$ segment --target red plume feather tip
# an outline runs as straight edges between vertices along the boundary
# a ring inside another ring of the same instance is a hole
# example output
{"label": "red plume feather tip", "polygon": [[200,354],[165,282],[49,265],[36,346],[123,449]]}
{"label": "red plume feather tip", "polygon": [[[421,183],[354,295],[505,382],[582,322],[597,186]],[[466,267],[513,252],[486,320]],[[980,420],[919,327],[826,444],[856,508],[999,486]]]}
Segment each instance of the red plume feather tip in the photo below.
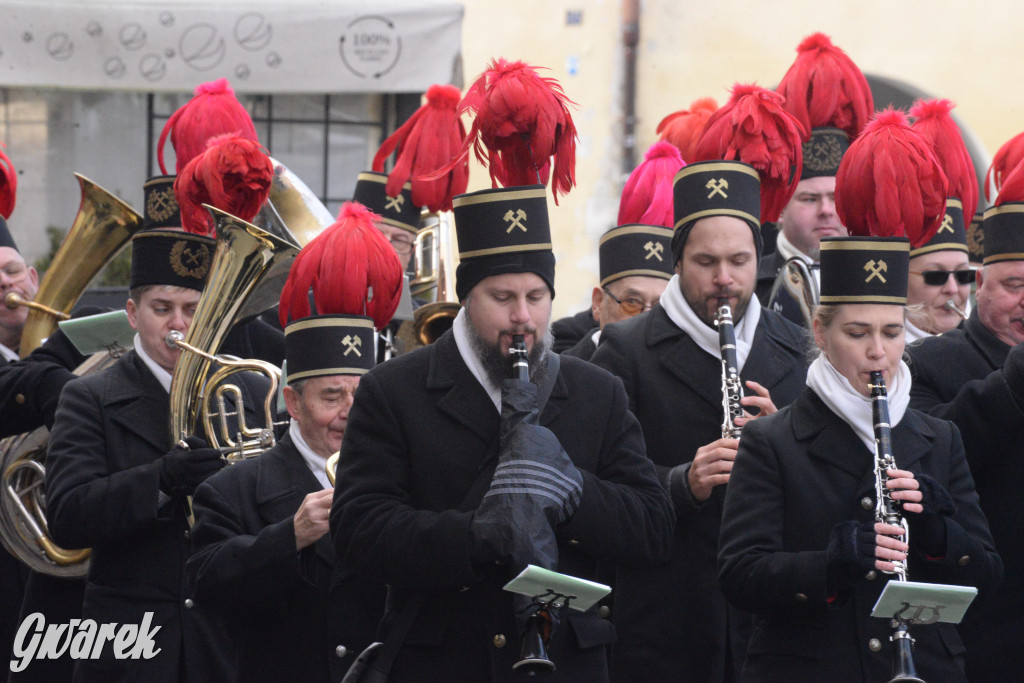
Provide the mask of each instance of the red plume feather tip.
{"label": "red plume feather tip", "polygon": [[809,135],[812,128],[833,127],[844,130],[853,141],[873,114],[874,104],[870,88],[862,72],[844,51],[834,45],[829,37],[822,33],[814,33],[803,40],[797,48],[798,56],[781,81],[776,91],[785,98],[784,108],[799,120]]}
{"label": "red plume feather tip", "polygon": [[910,126],[904,112],[890,108],[880,113],[868,124],[843,157],[836,176],[836,212],[852,236],[908,237],[913,249],[927,243],[937,231],[945,214],[948,181],[928,142]]}
{"label": "red plume feather tip", "polygon": [[678,148],[684,160],[693,160],[697,143],[710,116],[719,108],[715,99],[707,97],[698,99],[691,103],[689,108],[672,113],[661,120],[656,129],[660,139],[669,142]]}
{"label": "red plume feather tip", "polygon": [[17,173],[9,157],[1,150],[6,146],[0,142],[0,213],[6,220],[12,214],[16,203],[17,183]]}
{"label": "red plume feather tip", "polygon": [[189,232],[213,236],[214,228],[212,218],[202,205],[208,204],[248,222],[252,220],[266,201],[270,191],[274,173],[273,164],[258,143],[244,138],[222,136],[211,139],[207,150],[193,159],[177,176],[174,186],[181,212],[183,228]]}
{"label": "red plume feather tip", "polygon": [[568,107],[576,104],[568,99],[557,79],[539,76],[536,68],[519,61],[511,62],[499,58],[472,84],[459,106],[460,112],[469,111],[474,114],[472,126],[456,161],[445,167],[444,171],[467,156],[471,145],[478,160],[488,168],[493,187],[547,184],[549,165],[553,169],[552,192],[557,205],[559,194],[566,194],[575,184],[575,150],[577,133]]}
{"label": "red plume feather tip", "polygon": [[174,112],[166,123],[158,141],[157,158],[162,173],[167,174],[163,153],[166,137],[170,136],[176,159],[176,173],[180,173],[189,162],[205,150],[210,139],[222,135],[245,138],[254,141],[258,140],[255,127],[249,114],[237,99],[227,80],[222,78],[215,81],[204,83],[197,87],[191,100]]}
{"label": "red plume feather tip", "polygon": [[403,269],[393,248],[373,222],[382,218],[356,202],[347,202],[341,206],[337,221],[308,243],[300,252],[293,263],[280,299],[279,313],[281,325],[310,316],[309,294],[311,290],[317,314],[367,315],[373,319],[378,331],[388,324],[397,309],[402,290]]}
{"label": "red plume feather tip", "polygon": [[398,151],[393,171],[388,176],[386,190],[387,196],[398,196],[404,184],[411,180],[413,203],[432,212],[452,210],[452,197],[467,191],[469,162],[465,156],[443,175],[433,177],[433,174],[458,156],[465,142],[466,132],[458,112],[460,91],[452,85],[431,85],[426,94],[426,102],[406,122],[384,141],[374,158],[372,170],[383,173],[385,160],[397,147]]}
{"label": "red plume feather tip", "polygon": [[1001,146],[994,156],[991,164],[986,173],[984,188],[986,199],[991,201],[990,186],[994,188],[994,191],[998,194],[1005,179],[1018,165],[1024,157],[1024,131],[1012,138]]}
{"label": "red plume feather tip", "polygon": [[806,134],[799,121],[782,108],[782,97],[776,93],[752,84],[736,84],[733,89],[730,101],[711,116],[697,145],[694,161],[721,160],[737,160],[753,166],[759,172],[761,188],[761,222],[774,222],[795,192],[802,170],[802,140]]}
{"label": "red plume feather tip", "polygon": [[670,227],[674,226],[673,207],[673,177],[685,164],[677,147],[669,142],[659,141],[649,148],[642,163],[636,167],[625,184],[621,197],[617,225],[637,224]]}
{"label": "red plume feather tip", "polygon": [[995,201],[994,205],[1000,205],[1009,202],[1024,202],[1024,163],[1018,163],[1017,166],[1006,174],[1001,184],[1000,189]]}
{"label": "red plume feather tip", "polygon": [[962,203],[965,220],[969,221],[978,208],[979,189],[976,171],[959,129],[951,115],[951,111],[955,106],[951,101],[944,99],[931,100],[918,100],[910,110],[910,116],[914,118],[913,129],[929,142],[935,155],[947,178],[949,185],[949,196],[959,199]]}

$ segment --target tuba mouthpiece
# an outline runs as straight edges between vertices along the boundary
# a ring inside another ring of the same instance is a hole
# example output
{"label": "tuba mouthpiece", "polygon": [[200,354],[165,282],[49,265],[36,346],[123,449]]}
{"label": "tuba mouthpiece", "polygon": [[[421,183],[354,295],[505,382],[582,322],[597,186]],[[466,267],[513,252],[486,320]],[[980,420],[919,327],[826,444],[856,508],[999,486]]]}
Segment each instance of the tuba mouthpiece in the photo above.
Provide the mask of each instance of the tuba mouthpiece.
{"label": "tuba mouthpiece", "polygon": [[171,349],[179,349],[179,342],[183,341],[185,337],[183,333],[177,330],[172,330],[165,336],[165,342]]}

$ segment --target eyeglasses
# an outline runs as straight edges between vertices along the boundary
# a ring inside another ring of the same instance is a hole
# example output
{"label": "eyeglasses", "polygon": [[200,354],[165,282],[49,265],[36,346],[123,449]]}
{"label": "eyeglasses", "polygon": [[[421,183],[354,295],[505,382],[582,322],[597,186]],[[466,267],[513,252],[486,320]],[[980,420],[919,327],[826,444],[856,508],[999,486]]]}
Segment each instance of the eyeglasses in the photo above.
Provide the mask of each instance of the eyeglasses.
{"label": "eyeglasses", "polygon": [[412,253],[414,242],[409,239],[389,237],[388,240],[398,255],[406,255]]}
{"label": "eyeglasses", "polygon": [[632,297],[621,300],[614,295],[606,288],[602,288],[605,293],[617,304],[621,313],[631,317],[648,310],[652,309],[653,303],[646,303],[643,301]]}
{"label": "eyeglasses", "polygon": [[921,271],[908,271],[911,273],[921,275],[926,285],[931,286],[943,286],[951,275],[954,277],[958,285],[969,285],[975,281],[975,269],[965,269],[950,271],[941,270]]}
{"label": "eyeglasses", "polygon": [[7,278],[13,281],[18,281],[28,273],[28,266],[24,263],[13,262],[10,263],[0,270]]}

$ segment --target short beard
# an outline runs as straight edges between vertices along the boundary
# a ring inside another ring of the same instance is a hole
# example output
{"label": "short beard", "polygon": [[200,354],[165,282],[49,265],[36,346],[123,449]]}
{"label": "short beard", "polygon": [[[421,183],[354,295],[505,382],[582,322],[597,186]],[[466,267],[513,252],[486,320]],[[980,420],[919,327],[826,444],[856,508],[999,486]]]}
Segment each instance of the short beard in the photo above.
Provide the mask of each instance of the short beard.
{"label": "short beard", "polygon": [[[715,315],[708,317],[706,305],[707,299],[701,299],[693,300],[683,291],[684,298],[686,302],[703,323],[714,330],[718,329],[715,323]],[[741,296],[735,310],[731,311],[733,322],[738,325],[750,304],[752,297],[751,295],[744,300]],[[735,292],[726,292],[723,296],[735,296]]]}
{"label": "short beard", "polygon": [[[467,323],[466,327],[470,343],[481,363],[489,381],[494,386],[500,388],[504,380],[511,377],[511,362],[508,350],[500,348],[499,343],[486,340],[481,336],[467,317]],[[532,382],[539,385],[542,381],[547,369],[547,363],[541,361],[546,358],[546,353],[553,343],[553,335],[549,327],[542,336],[535,336],[535,342],[528,355],[528,365]]]}

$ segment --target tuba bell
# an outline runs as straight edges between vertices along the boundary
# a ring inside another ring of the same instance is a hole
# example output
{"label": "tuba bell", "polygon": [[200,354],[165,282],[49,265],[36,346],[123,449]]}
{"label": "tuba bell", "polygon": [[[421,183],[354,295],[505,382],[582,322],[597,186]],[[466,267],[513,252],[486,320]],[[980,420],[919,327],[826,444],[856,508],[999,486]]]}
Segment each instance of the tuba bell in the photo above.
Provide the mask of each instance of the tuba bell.
{"label": "tuba bell", "polygon": [[[133,234],[142,227],[142,217],[127,204],[85,177],[76,173],[81,191],[81,203],[75,219],[44,277],[33,302],[17,302],[5,300],[4,304],[25,305],[31,308],[21,339],[20,356],[26,356],[42,343],[56,328],[57,321],[66,317],[90,282],[129,242]],[[45,500],[43,489],[48,430],[41,427],[31,432],[9,437],[0,442],[0,539],[9,552],[34,571],[64,578],[81,577],[87,573],[89,550],[64,550],[50,540],[45,517]],[[81,375],[101,369],[114,361],[109,353],[97,353],[85,361],[74,373]]]}
{"label": "tuba bell", "polygon": [[253,220],[252,224],[275,236],[302,248],[307,244],[335,220],[328,209],[302,180],[281,163],[271,158],[274,168],[274,173],[268,198]]}
{"label": "tuba bell", "polygon": [[768,302],[763,305],[767,308],[777,311],[781,309],[776,307],[782,296],[787,296],[795,302],[798,307],[806,326],[810,329],[814,310],[820,299],[819,287],[806,261],[798,257],[791,257],[785,262],[777,275],[770,292]]}
{"label": "tuba bell", "polygon": [[[211,446],[223,450],[229,462],[255,456],[274,445],[274,409],[281,371],[272,364],[257,360],[237,360],[215,355],[233,325],[267,309],[277,297],[298,248],[248,223],[215,208],[206,206],[215,219],[217,242],[207,283],[186,335],[171,332],[167,340],[168,345],[184,351],[175,366],[170,389],[170,426],[174,442],[201,433]],[[225,382],[229,376],[242,371],[256,372],[269,377],[272,386],[263,402],[264,424],[253,428],[245,424],[242,395],[239,386]],[[234,399],[236,410],[229,414],[225,408],[228,395]],[[236,413],[237,430],[230,429],[228,418]]]}

